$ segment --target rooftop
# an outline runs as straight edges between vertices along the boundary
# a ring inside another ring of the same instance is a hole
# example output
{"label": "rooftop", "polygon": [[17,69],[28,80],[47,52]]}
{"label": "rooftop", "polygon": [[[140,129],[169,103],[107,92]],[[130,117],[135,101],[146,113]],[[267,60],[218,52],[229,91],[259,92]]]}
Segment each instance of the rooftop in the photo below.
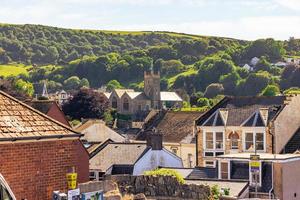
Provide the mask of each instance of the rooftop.
{"label": "rooftop", "polygon": [[171,92],[161,91],[160,94],[161,101],[183,101],[181,97],[175,92]]}
{"label": "rooftop", "polygon": [[79,137],[82,135],[75,132],[65,125],[55,120],[27,105],[10,96],[4,92],[0,91],[0,141],[10,141],[21,140],[40,139],[52,138],[73,137]]}
{"label": "rooftop", "polygon": [[[102,145],[101,145],[90,154],[90,159],[93,159],[93,157],[97,156],[97,160],[99,160],[99,165],[97,169],[104,171],[108,170],[112,165],[131,165],[135,163],[148,149],[147,145],[144,143],[122,143],[108,142]],[[93,166],[90,167],[93,168]]]}
{"label": "rooftop", "polygon": [[268,97],[264,96],[254,97],[232,97],[226,96],[228,97],[223,98],[219,103],[207,112],[201,117],[197,121],[197,125],[201,125],[205,122],[219,109],[222,113],[222,119],[227,126],[239,126],[249,118],[250,116],[259,111],[262,117],[266,119],[266,123],[275,118],[284,106],[287,100],[286,96],[276,96]]}
{"label": "rooftop", "polygon": [[[262,153],[258,153],[256,154],[260,156],[260,160],[286,160],[293,159],[297,158],[300,159],[300,154],[278,154]],[[227,154],[219,156],[216,158],[223,159],[242,159],[249,160],[251,155],[255,154],[253,153],[238,153],[234,154]]]}

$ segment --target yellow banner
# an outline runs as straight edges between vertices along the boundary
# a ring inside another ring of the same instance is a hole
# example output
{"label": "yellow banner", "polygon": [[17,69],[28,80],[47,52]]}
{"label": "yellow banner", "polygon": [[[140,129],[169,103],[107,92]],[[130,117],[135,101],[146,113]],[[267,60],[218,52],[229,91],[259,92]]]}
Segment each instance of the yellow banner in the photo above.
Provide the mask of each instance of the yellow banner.
{"label": "yellow banner", "polygon": [[66,175],[67,179],[68,188],[71,189],[75,189],[77,185],[77,173],[69,173]]}

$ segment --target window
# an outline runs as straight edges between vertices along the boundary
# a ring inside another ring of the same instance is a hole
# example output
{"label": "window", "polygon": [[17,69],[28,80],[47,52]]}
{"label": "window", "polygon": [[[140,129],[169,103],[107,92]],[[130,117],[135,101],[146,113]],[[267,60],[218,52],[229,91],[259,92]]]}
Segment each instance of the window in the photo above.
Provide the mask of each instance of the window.
{"label": "window", "polygon": [[254,150],[253,144],[254,144],[253,138],[254,140],[253,133],[246,133],[245,142],[245,148],[247,151]]}
{"label": "window", "polygon": [[206,132],[206,149],[214,149],[213,140],[213,132]]}
{"label": "window", "polygon": [[264,139],[263,133],[256,133],[256,150],[264,150],[264,140],[263,137]]}
{"label": "window", "polygon": [[205,157],[213,157],[214,156],[214,152],[206,152],[204,153]]}
{"label": "window", "polygon": [[126,111],[130,110],[129,109],[129,102],[127,98],[124,98],[123,103],[123,109]]}
{"label": "window", "polygon": [[112,108],[117,108],[118,106],[117,99],[118,98],[114,97],[112,99]]}
{"label": "window", "polygon": [[224,154],[224,152],[215,152],[215,156],[225,155]]}
{"label": "window", "polygon": [[205,135],[205,149],[208,150],[223,150],[224,148],[224,143],[223,132],[206,132]]}
{"label": "window", "polygon": [[264,151],[265,147],[264,142],[264,133],[260,132],[256,133],[255,132],[253,133],[247,132],[249,133],[245,133],[245,145],[244,147],[246,151],[253,151],[257,150],[260,151]]}
{"label": "window", "polygon": [[89,172],[89,178],[91,181],[96,179],[96,173],[94,172]]}
{"label": "window", "polygon": [[175,154],[177,154],[178,148],[176,147],[171,147],[172,152]]}
{"label": "window", "polygon": [[216,132],[216,149],[223,149],[223,132]]}
{"label": "window", "polygon": [[1,186],[0,196],[1,194],[0,199],[3,200],[12,200],[12,198],[7,189],[3,186]]}
{"label": "window", "polygon": [[215,162],[213,161],[205,161],[205,167],[213,167],[214,169],[215,165]]}
{"label": "window", "polygon": [[230,134],[229,138],[231,143],[230,142],[231,146],[231,149],[238,149],[238,145],[239,135],[235,132],[234,132]]}

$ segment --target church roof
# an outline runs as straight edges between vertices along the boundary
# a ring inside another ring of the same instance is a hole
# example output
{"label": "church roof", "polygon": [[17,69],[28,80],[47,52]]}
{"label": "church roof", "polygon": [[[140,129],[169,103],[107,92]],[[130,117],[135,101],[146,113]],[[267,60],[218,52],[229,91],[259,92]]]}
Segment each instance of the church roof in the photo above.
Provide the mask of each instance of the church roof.
{"label": "church roof", "polygon": [[117,94],[120,99],[124,93],[127,92],[127,93],[130,92],[136,92],[132,89],[116,89],[114,90],[116,94]]}
{"label": "church roof", "polygon": [[181,97],[175,92],[170,92],[162,91],[161,93],[160,91],[161,101],[183,101]]}

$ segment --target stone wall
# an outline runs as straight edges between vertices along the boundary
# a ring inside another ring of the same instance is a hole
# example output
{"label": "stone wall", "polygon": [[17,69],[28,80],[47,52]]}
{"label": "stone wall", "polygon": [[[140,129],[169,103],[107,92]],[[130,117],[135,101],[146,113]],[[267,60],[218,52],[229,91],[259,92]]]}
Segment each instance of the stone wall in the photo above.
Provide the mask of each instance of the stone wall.
{"label": "stone wall", "polygon": [[152,176],[137,176],[122,175],[118,176],[109,176],[105,179],[109,179],[117,183],[120,191],[122,195],[129,194],[139,194],[141,193],[146,195],[147,197],[157,199],[166,199],[163,197],[167,197],[170,199],[191,199],[204,200],[209,199],[210,194],[210,190],[209,186],[199,185],[189,184],[191,185],[185,184],[180,184],[175,178],[167,176],[158,176],[160,177]]}

